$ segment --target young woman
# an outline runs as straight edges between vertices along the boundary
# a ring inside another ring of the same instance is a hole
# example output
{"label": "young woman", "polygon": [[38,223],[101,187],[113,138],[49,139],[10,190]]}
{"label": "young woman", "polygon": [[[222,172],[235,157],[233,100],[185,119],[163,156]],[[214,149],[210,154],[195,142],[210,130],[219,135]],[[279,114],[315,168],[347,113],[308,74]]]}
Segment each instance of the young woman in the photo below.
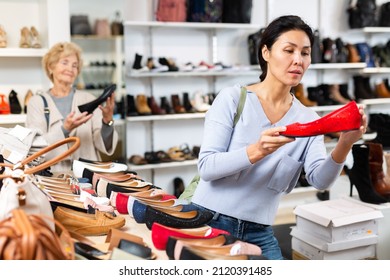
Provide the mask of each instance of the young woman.
{"label": "young woman", "polygon": [[274,236],[272,227],[281,196],[291,191],[297,183],[302,167],[305,170],[308,182],[318,189],[325,189],[332,185],[340,173],[347,156],[355,142],[360,139],[366,128],[367,124],[363,109],[359,108],[362,120],[360,129],[341,133],[338,143],[331,153],[327,154],[322,135],[310,137],[293,138],[280,135],[288,125],[295,122],[305,123],[320,118],[317,113],[301,104],[291,92],[291,88],[299,84],[311,61],[311,48],[313,41],[312,29],[298,16],[289,15],[279,17],[270,23],[262,35],[259,50],[259,63],[262,71],[259,82],[246,87],[247,97],[240,119],[233,130],[233,121],[239,99],[241,85],[234,85],[220,91],[206,115],[203,140],[199,157],[198,169],[201,179],[192,198],[193,203],[214,213],[214,218],[208,225],[222,229],[243,240],[260,246],[264,256],[270,259],[283,259],[278,242]]}

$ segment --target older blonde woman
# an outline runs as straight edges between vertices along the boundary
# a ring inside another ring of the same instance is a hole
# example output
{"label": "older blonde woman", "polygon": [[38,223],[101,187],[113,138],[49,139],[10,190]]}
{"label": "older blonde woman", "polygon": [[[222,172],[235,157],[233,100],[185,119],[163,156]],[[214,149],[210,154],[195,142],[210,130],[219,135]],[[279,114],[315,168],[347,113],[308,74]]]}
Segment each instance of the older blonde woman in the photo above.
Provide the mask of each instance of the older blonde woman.
{"label": "older blonde woman", "polygon": [[[103,153],[109,156],[114,153],[118,140],[118,135],[113,125],[113,115],[115,103],[115,97],[113,93],[110,97],[91,114],[87,112],[80,113],[78,106],[92,101],[96,99],[93,95],[87,92],[78,90],[74,87],[74,83],[82,69],[82,52],[79,46],[70,42],[61,42],[54,45],[43,57],[42,64],[46,74],[52,83],[52,87],[41,95],[35,95],[30,100],[27,112],[26,127],[35,128],[40,129],[49,144],[70,136],[76,136],[80,138],[81,144],[79,149],[72,155],[72,159],[64,160],[50,169],[55,172],[62,172],[71,170],[71,160],[76,159],[83,158],[96,161],[101,160],[100,153]],[[47,154],[45,158],[49,159],[63,152],[60,148],[66,149],[66,147],[60,147],[51,153]],[[44,104],[46,99],[47,107]]]}

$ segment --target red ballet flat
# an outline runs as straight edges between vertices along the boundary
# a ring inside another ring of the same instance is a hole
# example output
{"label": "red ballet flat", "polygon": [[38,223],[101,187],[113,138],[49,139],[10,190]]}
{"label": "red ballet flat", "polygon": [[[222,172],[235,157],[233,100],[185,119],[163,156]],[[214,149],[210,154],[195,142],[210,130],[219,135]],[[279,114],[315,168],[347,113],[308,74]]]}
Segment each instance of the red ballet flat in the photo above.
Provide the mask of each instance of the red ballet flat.
{"label": "red ballet flat", "polygon": [[201,227],[196,228],[192,228],[182,229],[165,226],[156,222],[154,222],[151,228],[152,235],[152,241],[156,249],[165,251],[169,236],[187,238],[193,238],[206,239],[215,237],[219,235],[226,234],[228,235],[231,234],[226,231],[210,227],[206,225]]}
{"label": "red ballet flat", "polygon": [[346,131],[355,130],[359,129],[361,125],[361,115],[358,107],[355,101],[351,101],[342,107],[314,121],[308,123],[302,124],[297,122],[286,126],[287,130],[283,132],[280,132],[280,135],[291,137],[307,137],[338,132]]}

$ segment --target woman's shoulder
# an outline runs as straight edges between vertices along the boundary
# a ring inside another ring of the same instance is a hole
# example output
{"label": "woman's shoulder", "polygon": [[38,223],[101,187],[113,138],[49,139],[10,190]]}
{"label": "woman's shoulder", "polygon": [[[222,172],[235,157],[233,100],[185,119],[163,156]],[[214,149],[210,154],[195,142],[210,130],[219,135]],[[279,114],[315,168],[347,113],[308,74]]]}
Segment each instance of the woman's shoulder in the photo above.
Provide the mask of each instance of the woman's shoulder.
{"label": "woman's shoulder", "polygon": [[240,94],[242,87],[240,84],[234,84],[234,85],[226,87],[220,90],[220,91],[217,96],[217,98],[222,99],[226,101],[230,101],[237,102],[239,99]]}

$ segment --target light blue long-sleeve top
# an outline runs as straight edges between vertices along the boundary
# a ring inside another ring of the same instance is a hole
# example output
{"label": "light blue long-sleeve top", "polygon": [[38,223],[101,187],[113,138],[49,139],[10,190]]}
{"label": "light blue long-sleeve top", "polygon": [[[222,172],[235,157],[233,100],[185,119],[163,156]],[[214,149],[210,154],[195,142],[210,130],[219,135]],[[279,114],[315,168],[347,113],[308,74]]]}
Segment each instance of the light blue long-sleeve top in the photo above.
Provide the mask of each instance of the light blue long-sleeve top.
{"label": "light blue long-sleeve top", "polygon": [[216,212],[243,220],[268,225],[272,225],[274,221],[281,196],[294,188],[299,178],[302,168],[304,168],[308,182],[317,189],[325,189],[332,185],[340,173],[344,164],[336,163],[326,151],[323,136],[297,138],[294,142],[286,144],[273,153],[253,164],[249,160],[246,150],[247,146],[259,140],[262,131],[277,126],[285,126],[295,122],[306,123],[319,118],[318,114],[310,108],[305,106],[293,96],[293,102],[291,107],[281,120],[273,124],[267,118],[255,93],[248,90],[244,109],[238,122],[233,130],[233,122],[240,95],[240,84],[222,89],[206,114],[204,128],[204,134],[198,161],[198,168],[201,179],[192,199],[193,202]]}

